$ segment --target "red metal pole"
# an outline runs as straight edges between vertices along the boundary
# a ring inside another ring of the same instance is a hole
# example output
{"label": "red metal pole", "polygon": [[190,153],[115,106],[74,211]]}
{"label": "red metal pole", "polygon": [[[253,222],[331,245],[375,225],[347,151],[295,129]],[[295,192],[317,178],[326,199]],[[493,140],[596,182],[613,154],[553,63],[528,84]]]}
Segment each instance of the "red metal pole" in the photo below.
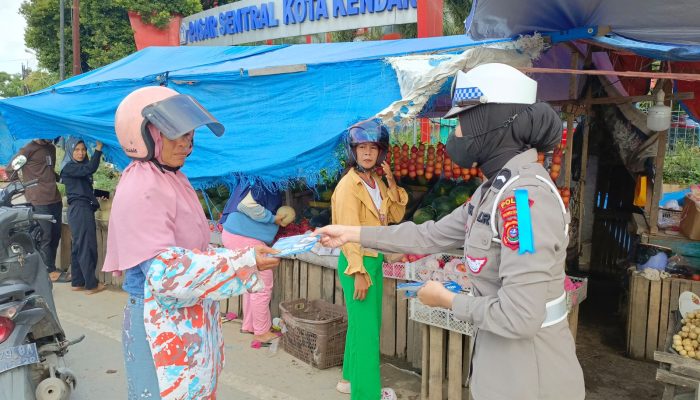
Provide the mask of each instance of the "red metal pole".
{"label": "red metal pole", "polygon": [[419,38],[443,36],[443,0],[418,0],[417,17],[417,34]]}

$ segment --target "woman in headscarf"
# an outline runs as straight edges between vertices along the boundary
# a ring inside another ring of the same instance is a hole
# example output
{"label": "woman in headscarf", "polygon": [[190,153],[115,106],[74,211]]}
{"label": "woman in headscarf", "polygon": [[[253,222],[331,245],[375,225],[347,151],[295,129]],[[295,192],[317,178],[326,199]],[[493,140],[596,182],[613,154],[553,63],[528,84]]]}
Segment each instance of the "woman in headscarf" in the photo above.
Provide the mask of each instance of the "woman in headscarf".
{"label": "woman in headscarf", "polygon": [[566,320],[567,310],[564,284],[569,215],[557,190],[544,167],[537,163],[537,152],[550,152],[561,141],[562,123],[558,115],[547,103],[536,103],[537,83],[516,69],[505,64],[483,64],[465,73],[458,72],[453,90],[453,106],[446,118],[459,117],[459,124],[447,142],[446,149],[453,161],[464,168],[478,162],[488,180],[481,185],[468,202],[440,220],[417,225],[411,222],[389,227],[329,226],[317,230],[325,246],[338,246],[352,241],[379,250],[410,253],[432,253],[463,247],[471,289],[470,295],[451,293],[439,282],[427,282],[418,292],[419,300],[426,305],[451,308],[457,318],[469,322],[478,330],[475,335],[470,390],[474,400],[496,400],[507,399],[534,400],[585,399],[583,373],[576,357],[574,342]]}
{"label": "woman in headscarf", "polygon": [[88,156],[84,141],[77,138],[68,138],[65,147],[65,154],[61,169],[60,178],[65,187],[68,204],[68,224],[71,230],[72,239],[71,260],[71,289],[75,291],[84,291],[88,294],[93,294],[104,290],[105,286],[98,282],[95,274],[97,259],[97,247],[95,211],[99,209],[99,204],[94,194],[92,176],[98,169],[101,157],[102,143],[98,141],[91,160]]}
{"label": "woman in headscarf", "polygon": [[243,293],[260,291],[264,286],[257,272],[277,266],[280,260],[266,256],[275,251],[263,245],[237,250],[209,248],[210,231],[198,198],[188,179],[180,170],[193,148],[194,129],[206,125],[218,136],[223,135],[224,127],[193,98],[165,87],[156,86],[138,89],[127,96],[120,104],[115,115],[115,128],[122,150],[133,160],[123,172],[113,201],[104,271],[124,271],[124,289],[130,295],[125,309],[122,341],[126,367],[129,398],[170,399],[210,399],[216,396],[217,378],[223,367],[224,355],[218,301]]}

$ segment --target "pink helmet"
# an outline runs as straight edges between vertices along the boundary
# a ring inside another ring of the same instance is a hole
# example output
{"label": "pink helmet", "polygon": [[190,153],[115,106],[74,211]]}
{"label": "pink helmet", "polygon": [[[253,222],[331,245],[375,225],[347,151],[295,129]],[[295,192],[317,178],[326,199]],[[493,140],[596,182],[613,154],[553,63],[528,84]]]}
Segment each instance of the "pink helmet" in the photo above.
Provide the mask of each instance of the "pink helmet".
{"label": "pink helmet", "polygon": [[132,159],[140,161],[150,161],[155,155],[155,142],[147,126],[150,122],[167,138],[173,140],[203,125],[207,125],[218,137],[224,133],[224,127],[205,109],[191,96],[180,94],[174,90],[163,86],[151,86],[138,89],[126,96],[119,105],[115,114],[115,129],[119,143],[126,154]]}

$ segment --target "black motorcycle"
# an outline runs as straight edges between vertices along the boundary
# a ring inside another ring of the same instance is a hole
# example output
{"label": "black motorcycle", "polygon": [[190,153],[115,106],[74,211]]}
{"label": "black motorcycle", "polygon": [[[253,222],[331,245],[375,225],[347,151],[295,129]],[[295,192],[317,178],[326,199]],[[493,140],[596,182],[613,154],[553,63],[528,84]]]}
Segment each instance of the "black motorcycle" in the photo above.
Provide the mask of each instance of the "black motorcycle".
{"label": "black motorcycle", "polygon": [[24,183],[14,179],[26,162],[26,157],[20,155],[12,161],[13,176],[9,185],[0,191],[0,400],[68,400],[76,385],[76,378],[63,359],[68,347],[83,340],[84,336],[72,341],[68,341],[58,319],[52,293],[52,286],[46,267],[38,250],[41,231],[37,220],[53,220],[53,216],[34,214],[30,204],[13,204],[24,192],[26,187],[34,185],[36,181]]}

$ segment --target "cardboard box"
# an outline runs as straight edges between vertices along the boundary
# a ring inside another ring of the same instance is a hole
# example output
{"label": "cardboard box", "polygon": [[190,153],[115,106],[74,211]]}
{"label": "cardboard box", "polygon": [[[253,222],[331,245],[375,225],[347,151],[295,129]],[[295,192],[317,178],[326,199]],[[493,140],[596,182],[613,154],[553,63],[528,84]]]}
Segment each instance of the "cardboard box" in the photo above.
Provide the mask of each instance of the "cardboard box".
{"label": "cardboard box", "polygon": [[690,194],[686,195],[682,212],[680,226],[680,230],[684,235],[693,240],[700,240],[700,204],[693,201]]}

